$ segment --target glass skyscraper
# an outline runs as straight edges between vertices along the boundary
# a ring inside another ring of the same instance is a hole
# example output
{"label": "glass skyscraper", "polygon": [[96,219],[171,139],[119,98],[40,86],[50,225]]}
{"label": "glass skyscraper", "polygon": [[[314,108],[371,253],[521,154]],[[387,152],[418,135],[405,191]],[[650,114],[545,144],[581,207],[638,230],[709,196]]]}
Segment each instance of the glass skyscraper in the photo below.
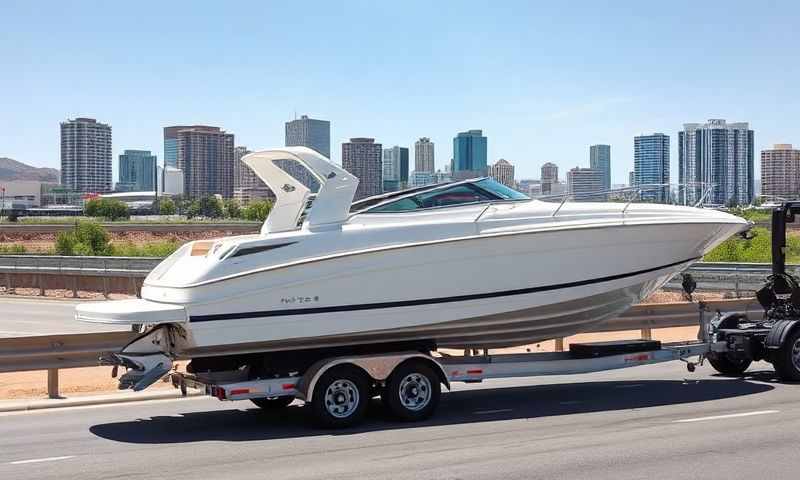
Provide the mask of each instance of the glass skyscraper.
{"label": "glass skyscraper", "polygon": [[610,145],[599,145],[590,145],[590,168],[602,172],[603,184],[603,190],[610,190],[611,186],[611,160]]}
{"label": "glass skyscraper", "polygon": [[[634,137],[634,159],[633,186],[653,184],[669,184],[670,154],[670,136],[660,133]],[[665,203],[669,202],[669,186],[654,188],[644,188],[641,194],[642,199]]]}
{"label": "glass skyscraper", "polygon": [[119,155],[119,182],[116,190],[123,191],[150,192],[156,190],[156,175],[157,157],[149,151],[141,150],[125,150],[123,154]]}
{"label": "glass skyscraper", "polygon": [[711,194],[704,200],[711,204],[732,206],[749,204],[754,198],[754,133],[746,122],[727,124],[724,119],[711,119],[705,124],[684,124],[684,130],[679,133],[679,181],[682,186],[688,183],[698,184],[680,189],[680,201],[685,204],[694,204],[702,198],[705,188],[712,187]]}
{"label": "glass skyscraper", "polygon": [[409,175],[409,149],[404,147],[394,146],[395,147],[383,150],[383,192],[397,191],[407,187]]}
{"label": "glass skyscraper", "polygon": [[460,132],[453,140],[453,148],[452,175],[454,180],[484,176],[487,174],[487,137],[483,136],[482,130],[470,130],[465,132]]}

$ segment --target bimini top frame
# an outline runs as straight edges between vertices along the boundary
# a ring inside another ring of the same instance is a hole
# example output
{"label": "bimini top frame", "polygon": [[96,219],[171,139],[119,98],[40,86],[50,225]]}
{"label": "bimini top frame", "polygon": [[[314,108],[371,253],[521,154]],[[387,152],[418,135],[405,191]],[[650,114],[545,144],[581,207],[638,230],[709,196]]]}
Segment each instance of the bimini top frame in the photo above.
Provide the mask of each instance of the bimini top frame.
{"label": "bimini top frame", "polygon": [[358,183],[358,179],[317,152],[307,147],[286,147],[281,149],[269,150],[251,153],[243,157],[242,161],[272,190],[276,197],[276,201],[262,229],[262,234],[273,233],[295,230],[301,227],[300,223],[311,194],[311,190],[275,162],[282,160],[294,160],[307,169],[320,184],[320,188],[305,220],[308,229],[331,227],[342,223],[347,220]]}

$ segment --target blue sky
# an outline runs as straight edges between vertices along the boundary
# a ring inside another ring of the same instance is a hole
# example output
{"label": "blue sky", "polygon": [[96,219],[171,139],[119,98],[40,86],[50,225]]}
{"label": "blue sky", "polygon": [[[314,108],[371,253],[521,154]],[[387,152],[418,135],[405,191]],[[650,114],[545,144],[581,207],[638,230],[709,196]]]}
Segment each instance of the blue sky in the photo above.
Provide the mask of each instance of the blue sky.
{"label": "blue sky", "polygon": [[612,146],[612,182],[624,183],[633,164],[633,136],[658,131],[671,135],[673,183],[677,181],[677,132],[685,122],[702,122],[712,117],[752,123],[758,151],[774,143],[800,143],[799,2],[620,2],[416,2],[218,2],[60,2],[4,0],[0,7],[0,155],[42,166],[59,167],[59,121],[78,116],[94,117],[113,126],[114,158],[125,149],[151,149],[162,158],[162,126],[201,123],[221,126],[236,135],[236,143],[257,149],[283,145],[283,123],[300,114],[331,120],[333,158],[339,161],[342,140],[367,135],[386,145],[412,146],[417,137],[428,136],[436,143],[436,163],[440,167],[452,157],[452,136],[466,129],[483,129],[489,140],[489,161],[505,158],[517,166],[517,178],[538,177],[541,164],[552,160],[563,169],[588,165],[589,144],[606,142]]}

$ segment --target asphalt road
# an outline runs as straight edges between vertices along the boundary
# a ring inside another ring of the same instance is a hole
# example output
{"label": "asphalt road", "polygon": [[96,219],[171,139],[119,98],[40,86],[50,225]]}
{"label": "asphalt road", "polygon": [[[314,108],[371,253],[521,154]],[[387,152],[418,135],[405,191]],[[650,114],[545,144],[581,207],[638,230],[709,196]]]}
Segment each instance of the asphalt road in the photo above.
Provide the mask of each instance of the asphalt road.
{"label": "asphalt road", "polygon": [[16,298],[1,297],[0,302],[0,337],[18,337],[23,336],[95,332],[121,330],[125,330],[125,327],[117,327],[101,324],[88,324],[74,320],[74,309],[77,302],[55,299]]}
{"label": "asphalt road", "polygon": [[561,478],[622,479],[662,478],[745,479],[796,478],[800,463],[797,447],[800,440],[800,385],[777,385],[767,364],[757,364],[751,377],[743,380],[714,377],[708,365],[689,375],[680,362],[588,375],[493,381],[478,385],[457,385],[454,392],[445,394],[436,417],[420,424],[399,424],[386,419],[376,401],[365,426],[349,431],[315,431],[301,406],[291,406],[282,413],[264,414],[247,403],[227,403],[205,398],[90,407],[0,415],[0,479],[203,478],[215,479],[298,478],[504,479]]}

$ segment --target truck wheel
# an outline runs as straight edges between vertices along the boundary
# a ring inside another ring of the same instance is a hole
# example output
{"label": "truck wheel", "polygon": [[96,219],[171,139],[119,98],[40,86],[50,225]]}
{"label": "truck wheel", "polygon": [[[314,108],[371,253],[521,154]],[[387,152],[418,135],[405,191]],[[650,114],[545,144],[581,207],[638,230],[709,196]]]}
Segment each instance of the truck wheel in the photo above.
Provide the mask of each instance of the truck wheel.
{"label": "truck wheel", "polygon": [[426,362],[416,361],[409,361],[401,365],[391,374],[381,395],[383,402],[394,416],[403,421],[418,421],[428,418],[433,414],[439,403],[441,392],[440,378]]}
{"label": "truck wheel", "polygon": [[358,423],[363,419],[370,396],[368,379],[363,371],[354,366],[342,365],[330,369],[321,376],[314,387],[312,401],[310,407],[317,425],[324,428],[342,428],[352,426]]}
{"label": "truck wheel", "polygon": [[294,396],[282,396],[278,397],[269,397],[249,399],[253,403],[262,409],[268,411],[280,410],[281,409],[289,406],[294,400]]}
{"label": "truck wheel", "polygon": [[800,381],[800,328],[796,328],[789,335],[774,355],[772,359],[773,366],[779,378],[783,381],[790,381],[795,382]]}
{"label": "truck wheel", "polygon": [[749,367],[752,361],[748,359],[742,359],[732,358],[725,353],[712,353],[707,357],[713,368],[722,375],[738,377],[742,375]]}

